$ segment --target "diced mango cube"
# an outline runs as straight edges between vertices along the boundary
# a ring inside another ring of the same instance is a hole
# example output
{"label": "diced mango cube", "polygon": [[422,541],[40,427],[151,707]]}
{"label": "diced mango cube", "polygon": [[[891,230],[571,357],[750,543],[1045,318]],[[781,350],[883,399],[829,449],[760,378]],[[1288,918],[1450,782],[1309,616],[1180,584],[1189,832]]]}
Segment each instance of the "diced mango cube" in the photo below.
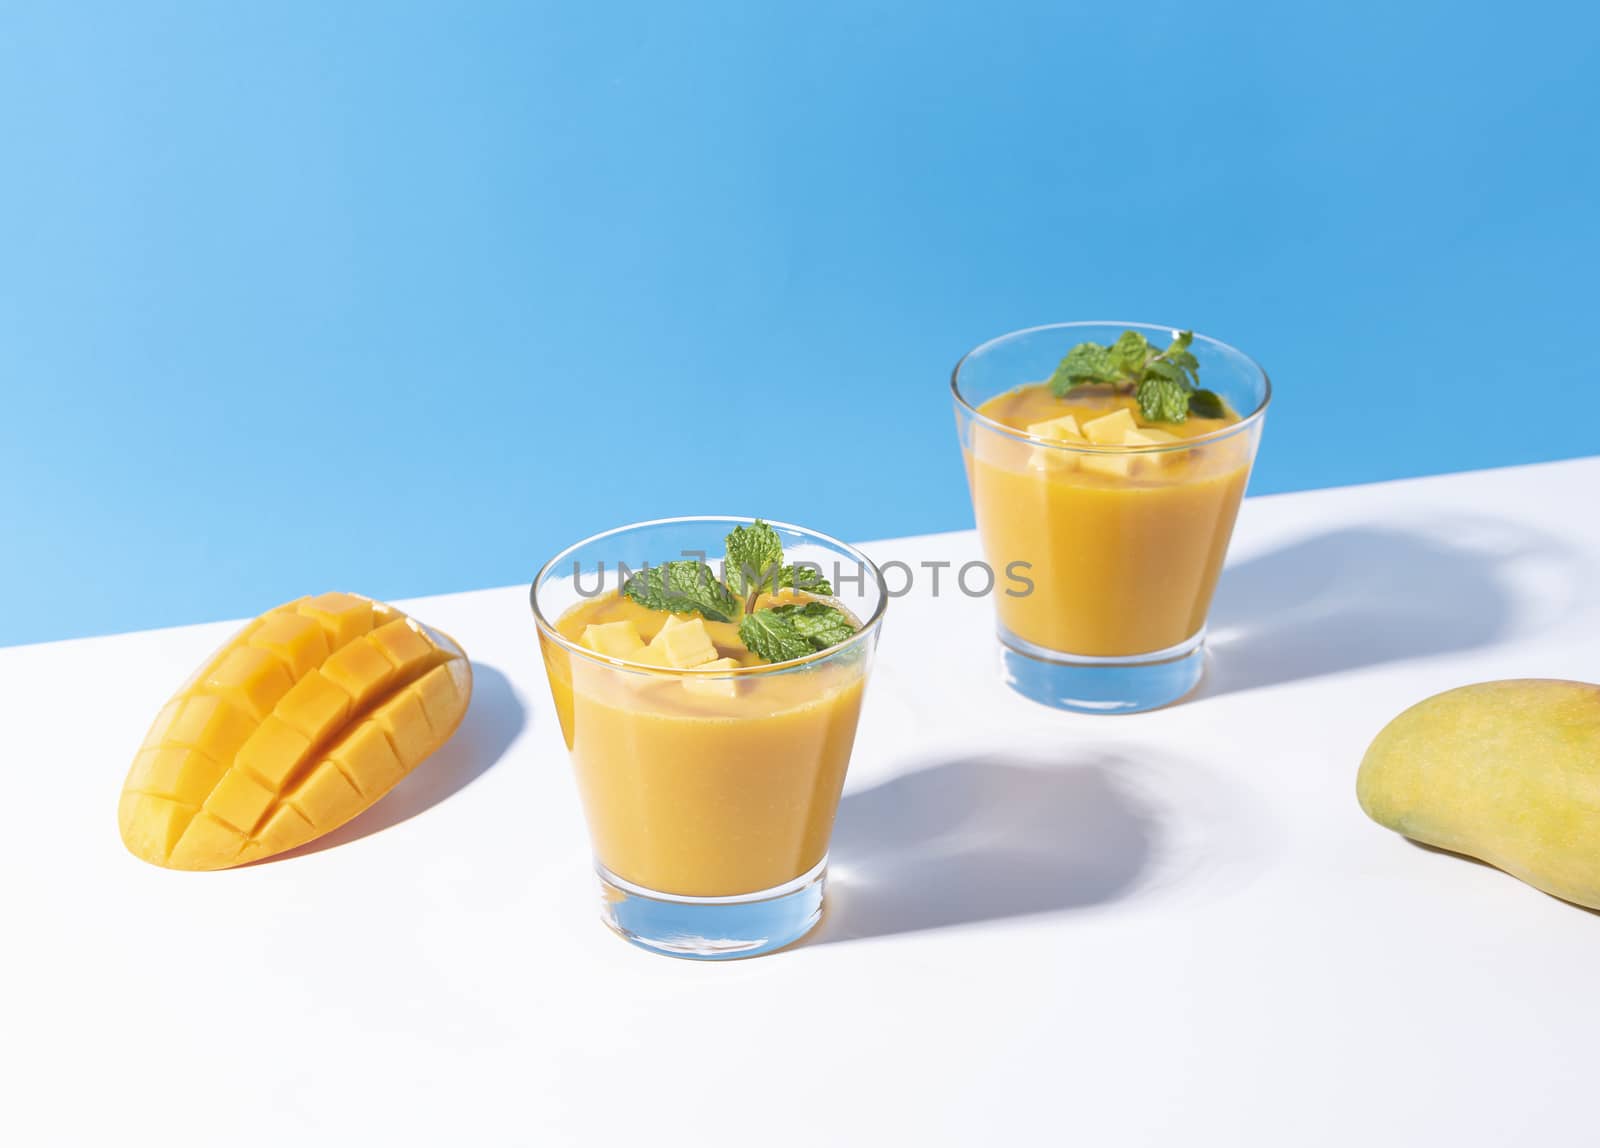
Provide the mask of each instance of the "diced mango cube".
{"label": "diced mango cube", "polygon": [[336,650],[372,630],[374,623],[373,604],[371,600],[347,593],[330,592],[301,602],[296,607],[298,613],[315,621],[323,630],[330,648]]}
{"label": "diced mango cube", "polygon": [[280,792],[298,771],[311,752],[313,740],[276,714],[268,716],[244,743],[235,759],[235,767],[252,772]]}
{"label": "diced mango cube", "polygon": [[364,807],[365,803],[360,793],[332,760],[325,760],[316,766],[294,792],[291,799],[299,811],[321,832],[326,832],[347,820]]}
{"label": "diced mango cube", "polygon": [[[422,760],[431,750],[434,737],[424,709],[419,698],[414,691],[408,691],[387,702],[374,711],[372,718],[381,728],[404,770],[408,770]],[[355,773],[356,778],[365,792],[369,791],[360,773]]]}
{"label": "diced mango cube", "polygon": [[615,622],[587,625],[580,640],[584,646],[604,656],[630,660],[645,645],[633,620],[623,620]]}
{"label": "diced mango cube", "polygon": [[408,619],[398,618],[381,626],[372,632],[370,639],[391,662],[400,676],[409,678],[438,655],[432,643],[418,631]]}
{"label": "diced mango cube", "polygon": [[193,807],[168,799],[125,790],[119,804],[119,823],[123,837],[131,851],[142,857],[167,859],[196,812]]}
{"label": "diced mango cube", "polygon": [[1078,461],[1082,470],[1110,477],[1125,478],[1130,474],[1136,461],[1134,455],[1121,453],[1098,453],[1085,455]]}
{"label": "diced mango cube", "polygon": [[1125,435],[1123,445],[1134,446],[1143,446],[1181,442],[1180,436],[1160,428],[1152,427],[1139,427]]}
{"label": "diced mango cube", "polygon": [[207,798],[204,807],[207,813],[247,835],[251,832],[276,799],[276,791],[263,785],[244,769],[233,769],[228,771]]}
{"label": "diced mango cube", "polygon": [[[361,723],[329,756],[347,779],[366,797],[373,798],[384,793],[403,777],[410,767],[405,760],[405,754],[415,755],[426,743],[418,739],[419,733],[414,726],[406,726],[405,745],[397,744],[392,736],[387,735],[382,721],[371,720]],[[420,704],[412,697],[411,703],[417,707],[414,717],[420,717]]]}
{"label": "diced mango cube", "polygon": [[379,695],[395,676],[395,667],[368,637],[359,637],[331,655],[320,669],[320,673],[335,685],[349,694],[357,707],[363,706]]}
{"label": "diced mango cube", "polygon": [[296,681],[325,660],[329,652],[327,638],[321,626],[312,618],[289,612],[272,612],[264,617],[249,639],[250,645],[270,653],[281,661]]}
{"label": "diced mango cube", "polygon": [[277,657],[265,650],[251,646],[240,646],[230,650],[204,679],[203,684],[207,692],[223,697],[258,720],[269,714],[277,703],[289,690],[293,683],[287,670]]}
{"label": "diced mango cube", "polygon": [[166,735],[165,742],[196,749],[225,767],[252,731],[253,723],[248,715],[218,697],[191,693]]}
{"label": "diced mango cube", "polygon": [[650,645],[664,654],[668,666],[674,668],[693,668],[714,660],[718,657],[716,648],[702,618],[696,617],[658,633]]}
{"label": "diced mango cube", "polygon": [[697,673],[684,677],[682,684],[685,691],[700,696],[723,697],[736,697],[739,691],[739,683],[736,678],[728,677],[699,676],[703,673],[710,671],[726,671],[738,668],[741,663],[734,658],[722,657],[696,667]]}
{"label": "diced mango cube", "polygon": [[177,801],[193,808],[199,807],[223,775],[225,767],[199,751],[175,746],[168,746],[158,749],[141,751],[126,784],[129,789]]}
{"label": "diced mango cube", "polygon": [[459,672],[456,661],[452,660],[427,672],[417,682],[414,687],[432,728],[436,735],[441,736],[461,719],[466,707],[457,686],[456,677]]}
{"label": "diced mango cube", "polygon": [[1083,433],[1076,417],[1070,413],[1053,419],[1027,425],[1026,433],[1032,436],[1050,439],[1065,440],[1074,440],[1083,438]]}
{"label": "diced mango cube", "polygon": [[261,855],[266,856],[302,844],[316,835],[315,827],[291,804],[282,804],[268,817],[256,835],[258,844],[262,846]]}
{"label": "diced mango cube", "polygon": [[1127,432],[1137,429],[1137,425],[1130,411],[1126,408],[1119,408],[1111,413],[1089,421],[1082,425],[1082,434],[1092,443],[1099,445],[1121,445]]}
{"label": "diced mango cube", "polygon": [[235,863],[239,853],[248,840],[247,836],[209,814],[201,812],[192,819],[171,852],[169,863],[174,868],[209,869],[225,867]]}
{"label": "diced mango cube", "polygon": [[314,669],[299,681],[279,703],[274,712],[276,716],[312,741],[319,741],[343,724],[352,706],[351,695],[323,676],[320,670]]}

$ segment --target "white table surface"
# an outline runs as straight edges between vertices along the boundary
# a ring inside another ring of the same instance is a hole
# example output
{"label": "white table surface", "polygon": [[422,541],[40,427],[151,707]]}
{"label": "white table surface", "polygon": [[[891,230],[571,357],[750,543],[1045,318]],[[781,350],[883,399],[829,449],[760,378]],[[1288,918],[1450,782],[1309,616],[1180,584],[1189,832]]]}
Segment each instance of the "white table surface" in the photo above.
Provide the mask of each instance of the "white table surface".
{"label": "white table surface", "polygon": [[[1355,768],[1370,737],[1400,709],[1435,690],[1510,676],[1600,677],[1600,458],[1247,501],[1213,618],[1213,667],[1198,699],[1158,713],[1113,719],[1059,714],[1011,695],[998,680],[988,602],[919,592],[891,605],[836,834],[829,916],[810,942],[763,959],[708,965],[657,957],[623,944],[599,925],[582,821],[521,586],[417,600],[404,607],[459,638],[478,664],[477,692],[458,738],[380,805],[309,853],[218,875],[165,872],[125,853],[114,818],[122,775],[152,713],[231,626],[209,625],[0,650],[5,799],[0,840],[6,937],[0,948],[0,1140],[10,1145],[563,1144],[958,1144],[1481,1145],[1594,1142],[1593,1076],[1600,1063],[1600,920],[1485,867],[1420,849],[1367,821],[1354,801]],[[959,533],[870,544],[879,561],[976,558],[975,536]]]}

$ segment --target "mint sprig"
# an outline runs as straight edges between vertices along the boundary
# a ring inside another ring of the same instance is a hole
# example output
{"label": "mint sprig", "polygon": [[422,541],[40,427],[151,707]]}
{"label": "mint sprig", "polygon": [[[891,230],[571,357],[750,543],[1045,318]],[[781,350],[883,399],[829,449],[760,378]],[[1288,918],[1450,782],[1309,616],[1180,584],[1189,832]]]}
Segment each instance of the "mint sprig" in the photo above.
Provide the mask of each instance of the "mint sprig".
{"label": "mint sprig", "polygon": [[782,541],[770,524],[758,519],[751,526],[738,526],[727,536],[724,578],[730,590],[744,599],[746,612],[753,610],[759,594],[787,588],[824,595],[832,595],[831,585],[816,567],[802,564],[784,566]]}
{"label": "mint sprig", "polygon": [[1201,417],[1222,417],[1226,409],[1219,395],[1199,387],[1199,361],[1189,348],[1193,340],[1193,331],[1176,332],[1167,349],[1158,352],[1141,333],[1127,329],[1111,347],[1088,341],[1073,346],[1059,363],[1048,383],[1057,398],[1082,385],[1109,384],[1133,394],[1146,422],[1183,423],[1192,413]]}
{"label": "mint sprig", "polygon": [[627,597],[645,608],[679,614],[698,613],[710,621],[731,622],[740,609],[739,601],[705,563],[693,560],[680,560],[646,567],[632,574],[621,589]]}
{"label": "mint sprig", "polygon": [[833,587],[815,566],[800,563],[784,565],[782,541],[770,525],[758,519],[752,525],[736,527],[727,537],[723,575],[720,579],[708,564],[698,560],[671,561],[639,570],[623,584],[622,593],[645,608],[679,614],[695,612],[712,621],[727,622],[738,619],[740,637],[749,651],[772,662],[791,660],[835,646],[856,632],[854,624],[842,610],[825,602],[786,603],[758,610],[754,607],[761,593],[786,589],[831,596]]}
{"label": "mint sprig", "polygon": [[841,611],[825,603],[809,602],[802,604],[786,604],[759,610],[744,617],[739,626],[740,637],[748,649],[771,662],[790,660],[827,649],[846,640],[855,633],[855,628]]}

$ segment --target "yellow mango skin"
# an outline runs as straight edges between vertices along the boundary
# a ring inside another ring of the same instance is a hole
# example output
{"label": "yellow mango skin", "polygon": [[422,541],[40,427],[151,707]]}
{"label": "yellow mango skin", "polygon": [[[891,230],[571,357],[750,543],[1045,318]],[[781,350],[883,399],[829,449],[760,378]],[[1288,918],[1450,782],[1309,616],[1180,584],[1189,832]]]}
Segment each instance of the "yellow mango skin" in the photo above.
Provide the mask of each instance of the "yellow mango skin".
{"label": "yellow mango skin", "polygon": [[1549,894],[1592,909],[1600,909],[1600,685],[1560,680],[1520,679],[1470,685],[1438,694],[1404,711],[1379,733],[1364,757],[1358,773],[1357,796],[1363,810],[1378,823],[1422,843],[1480,859]]}
{"label": "yellow mango skin", "polygon": [[252,620],[197,671],[157,715],[127,775],[119,805],[119,824],[124,844],[139,858],[172,869],[216,870],[265,858],[314,840],[370,807],[453,734],[469,705],[472,683],[470,663],[456,642],[421,625],[392,607],[358,595],[334,592],[292,601]]}

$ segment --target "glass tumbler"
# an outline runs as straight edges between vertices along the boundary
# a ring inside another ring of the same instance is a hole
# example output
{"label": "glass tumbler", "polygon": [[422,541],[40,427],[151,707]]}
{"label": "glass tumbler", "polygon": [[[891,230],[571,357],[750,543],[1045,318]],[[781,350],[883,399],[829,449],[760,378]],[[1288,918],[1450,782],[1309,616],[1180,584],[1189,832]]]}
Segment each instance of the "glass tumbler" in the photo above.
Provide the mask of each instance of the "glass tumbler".
{"label": "glass tumbler", "polygon": [[[831,581],[837,603],[855,615],[860,630],[839,646],[790,661],[714,671],[662,668],[605,656],[581,644],[583,603],[616,594],[631,572],[695,557],[717,566],[729,530],[754,520],[735,517],[691,517],[644,522],[599,534],[562,550],[541,569],[532,586],[533,613],[559,721],[573,764],[593,846],[605,923],[626,939],[658,953],[704,959],[752,956],[787,945],[807,933],[821,917],[828,847],[887,598],[879,570],[864,554],[834,538],[798,527],[770,522],[785,546],[785,562],[810,564]],[[731,622],[715,622],[719,642],[737,642]]]}
{"label": "glass tumbler", "polygon": [[1257,449],[1271,388],[1266,372],[1242,352],[1198,334],[1189,349],[1199,361],[1200,386],[1220,394],[1237,420],[1188,437],[1131,447],[1036,437],[1001,420],[999,408],[1017,404],[1021,388],[1046,382],[1072,346],[1088,340],[1110,346],[1126,330],[1138,331],[1159,349],[1177,332],[1145,323],[1062,323],[1014,332],[982,344],[961,359],[951,377],[957,424],[981,545],[998,578],[995,599],[1004,678],[1019,693],[1055,708],[1092,713],[1131,713],[1167,705],[1191,692],[1203,675],[1205,622]]}

